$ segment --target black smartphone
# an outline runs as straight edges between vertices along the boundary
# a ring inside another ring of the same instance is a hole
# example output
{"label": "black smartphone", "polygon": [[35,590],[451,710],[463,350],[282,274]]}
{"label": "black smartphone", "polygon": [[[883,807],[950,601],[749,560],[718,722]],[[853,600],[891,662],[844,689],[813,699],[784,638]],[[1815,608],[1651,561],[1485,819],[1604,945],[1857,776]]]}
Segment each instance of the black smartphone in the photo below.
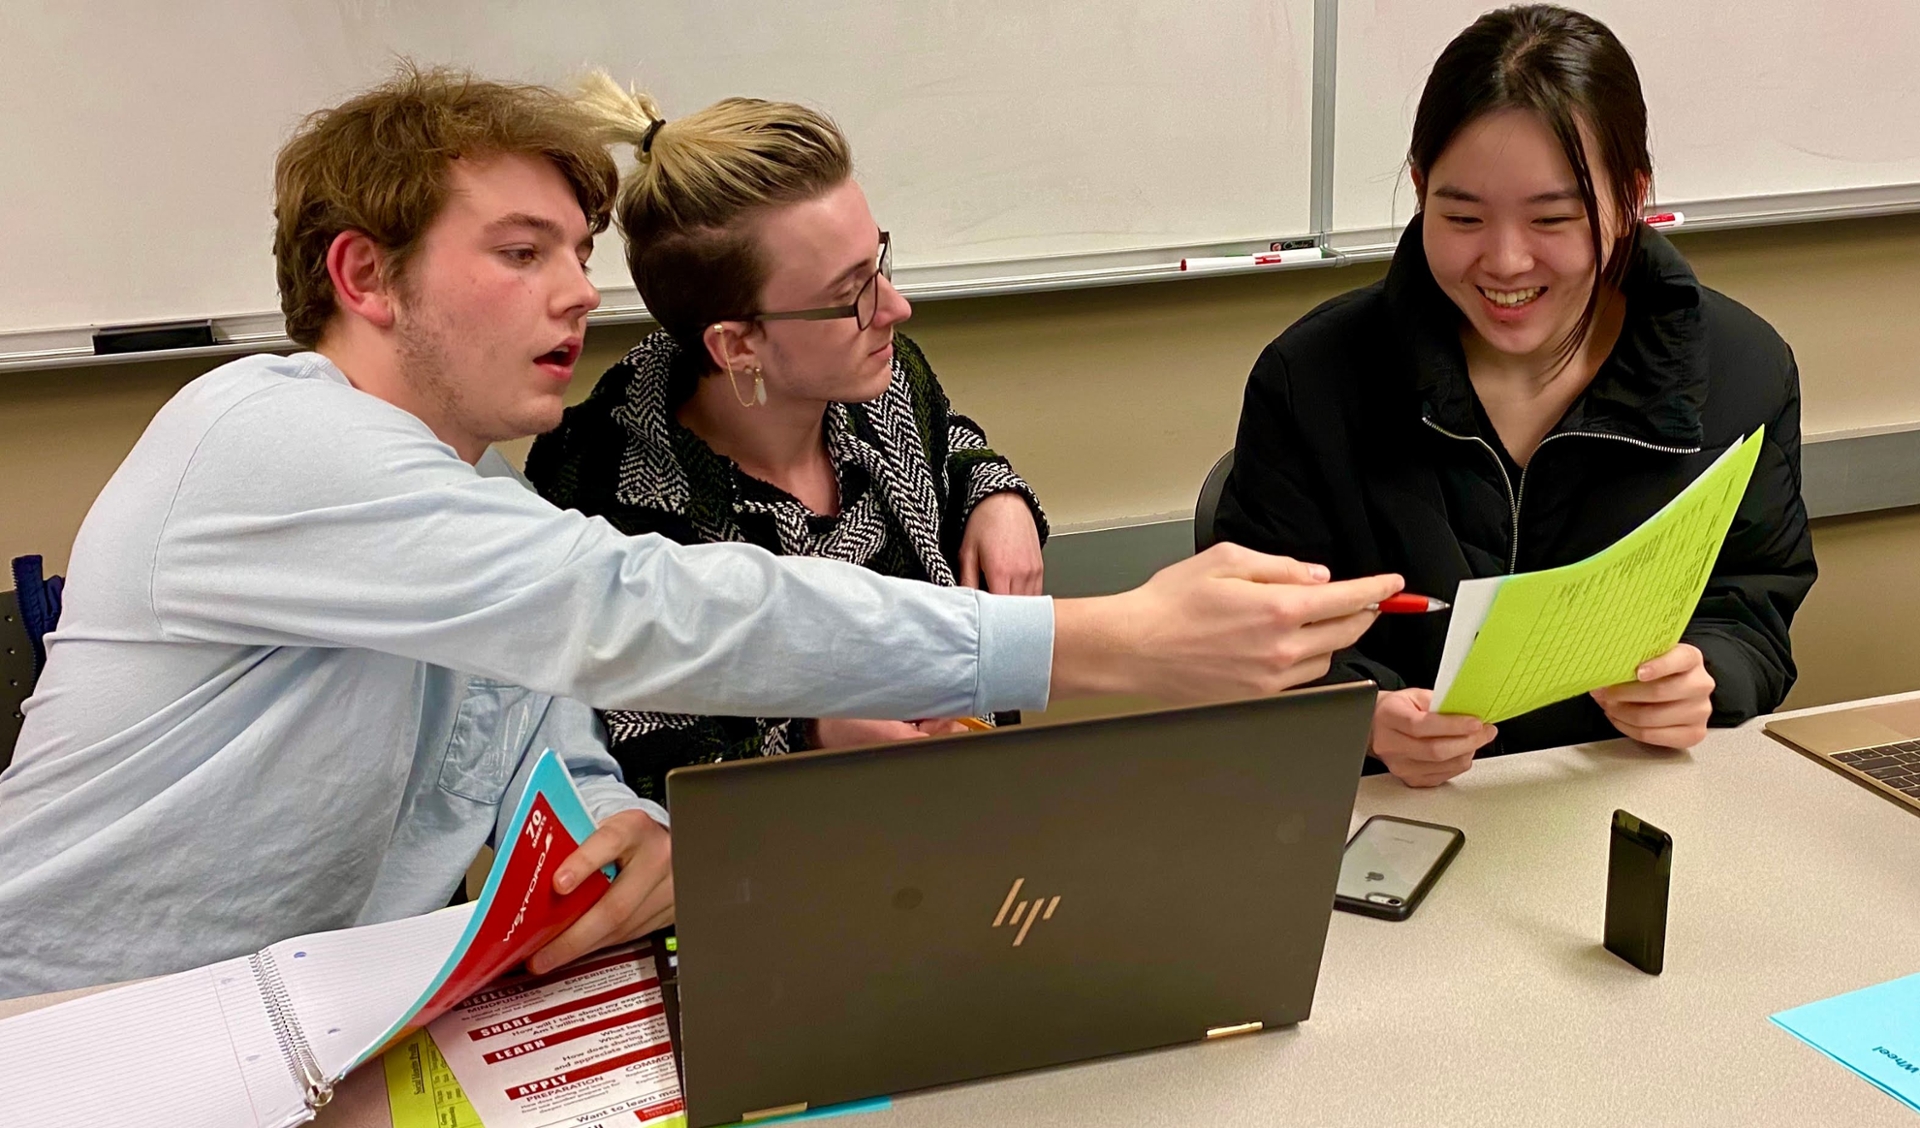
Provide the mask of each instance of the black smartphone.
{"label": "black smartphone", "polygon": [[1454,827],[1378,815],[1369,818],[1346,845],[1336,891],[1335,908],[1388,920],[1405,920],[1410,916],[1464,843],[1464,832]]}
{"label": "black smartphone", "polygon": [[1673,841],[1668,833],[1622,810],[1616,810],[1612,818],[1603,945],[1609,950],[1645,973],[1659,975],[1663,968]]}

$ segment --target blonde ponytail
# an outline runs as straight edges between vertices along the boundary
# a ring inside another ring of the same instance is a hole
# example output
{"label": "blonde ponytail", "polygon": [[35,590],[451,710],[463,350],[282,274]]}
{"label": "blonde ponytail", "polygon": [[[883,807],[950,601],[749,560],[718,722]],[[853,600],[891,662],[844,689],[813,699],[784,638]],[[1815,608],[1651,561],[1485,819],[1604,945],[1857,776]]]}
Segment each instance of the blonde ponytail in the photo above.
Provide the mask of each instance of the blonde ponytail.
{"label": "blonde ponytail", "polygon": [[650,313],[686,348],[704,351],[700,335],[714,321],[742,318],[754,311],[767,269],[756,243],[750,220],[766,209],[816,198],[846,183],[852,176],[851,152],[844,136],[829,116],[799,104],[734,97],[668,122],[656,103],[644,93],[624,88],[603,70],[583,78],[574,102],[597,123],[608,143],[632,145],[639,161],[620,189],[614,216],[626,241],[629,270]]}
{"label": "blonde ponytail", "polygon": [[653,98],[641,92],[623,87],[604,70],[595,70],[581,79],[575,101],[577,106],[601,127],[609,144],[631,144],[644,163],[646,155],[643,148],[650,135],[666,123]]}

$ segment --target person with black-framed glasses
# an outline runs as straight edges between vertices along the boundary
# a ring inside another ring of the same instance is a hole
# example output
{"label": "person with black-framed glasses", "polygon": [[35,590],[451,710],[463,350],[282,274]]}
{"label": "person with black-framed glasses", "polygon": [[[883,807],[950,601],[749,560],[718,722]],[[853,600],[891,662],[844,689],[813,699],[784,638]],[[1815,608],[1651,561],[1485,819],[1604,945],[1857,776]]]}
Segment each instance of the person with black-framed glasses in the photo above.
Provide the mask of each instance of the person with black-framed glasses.
{"label": "person with black-framed glasses", "polygon": [[[855,563],[887,575],[1013,594],[1040,594],[1045,518],[1033,492],[970,419],[955,413],[919,346],[897,331],[912,309],[892,283],[892,238],[877,225],[851,172],[845,140],[831,122],[801,107],[756,102],[761,126],[726,137],[702,128],[705,147],[679,147],[679,131],[657,132],[620,208],[636,285],[662,325],[605,374],[587,401],[567,411],[561,427],[537,440],[527,462],[528,477],[550,501],[605,518],[627,534],[660,533],[682,543],[745,541],[782,555],[820,556]],[[612,750],[638,794],[664,801],[664,773],[683,764],[916,737],[955,729],[954,718],[922,721],[717,717],[615,711],[605,714]],[[647,232],[636,184],[700,223],[695,231]],[[714,198],[715,181],[768,186],[763,198]],[[737,124],[744,108],[721,103]]]}
{"label": "person with black-framed glasses", "polygon": [[875,267],[851,303],[777,312],[760,312],[744,315],[739,320],[757,321],[792,320],[830,320],[854,318],[858,328],[864,331],[872,327],[878,312],[881,280],[892,281],[891,233],[883,230],[878,232],[879,249]]}

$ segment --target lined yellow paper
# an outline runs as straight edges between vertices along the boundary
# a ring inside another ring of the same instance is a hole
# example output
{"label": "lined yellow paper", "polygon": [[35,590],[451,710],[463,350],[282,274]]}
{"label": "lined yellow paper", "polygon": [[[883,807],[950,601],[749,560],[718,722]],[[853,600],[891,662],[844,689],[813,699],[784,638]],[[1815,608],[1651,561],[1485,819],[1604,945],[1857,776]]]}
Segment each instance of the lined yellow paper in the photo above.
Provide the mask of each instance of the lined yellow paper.
{"label": "lined yellow paper", "polygon": [[[1601,687],[1633,680],[1639,664],[1666,652],[1678,642],[1697,605],[1757,461],[1764,431],[1759,431],[1724,454],[1665,507],[1607,549],[1575,564],[1468,584],[1498,584],[1481,622],[1476,625],[1458,614],[1450,629],[1447,650],[1458,666],[1450,681],[1444,674],[1455,665],[1443,657],[1436,712],[1471,715],[1495,723]],[[1470,639],[1463,658],[1456,658],[1459,647]]]}

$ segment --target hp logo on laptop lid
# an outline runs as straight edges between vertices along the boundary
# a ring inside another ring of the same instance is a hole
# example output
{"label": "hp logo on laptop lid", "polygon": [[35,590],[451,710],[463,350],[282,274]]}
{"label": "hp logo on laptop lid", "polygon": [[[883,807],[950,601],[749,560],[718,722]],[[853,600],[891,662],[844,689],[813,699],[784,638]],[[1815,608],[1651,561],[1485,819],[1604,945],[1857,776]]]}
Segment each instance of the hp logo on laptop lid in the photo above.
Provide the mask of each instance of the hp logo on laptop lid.
{"label": "hp logo on laptop lid", "polygon": [[1024,883],[1024,877],[1015,879],[991,926],[996,929],[1004,925],[1019,928],[1011,946],[1021,946],[1036,920],[1051,919],[1061,899],[1059,895],[1052,896],[1050,900],[1040,897],[1029,900],[1020,900],[1016,905],[1016,899]]}

